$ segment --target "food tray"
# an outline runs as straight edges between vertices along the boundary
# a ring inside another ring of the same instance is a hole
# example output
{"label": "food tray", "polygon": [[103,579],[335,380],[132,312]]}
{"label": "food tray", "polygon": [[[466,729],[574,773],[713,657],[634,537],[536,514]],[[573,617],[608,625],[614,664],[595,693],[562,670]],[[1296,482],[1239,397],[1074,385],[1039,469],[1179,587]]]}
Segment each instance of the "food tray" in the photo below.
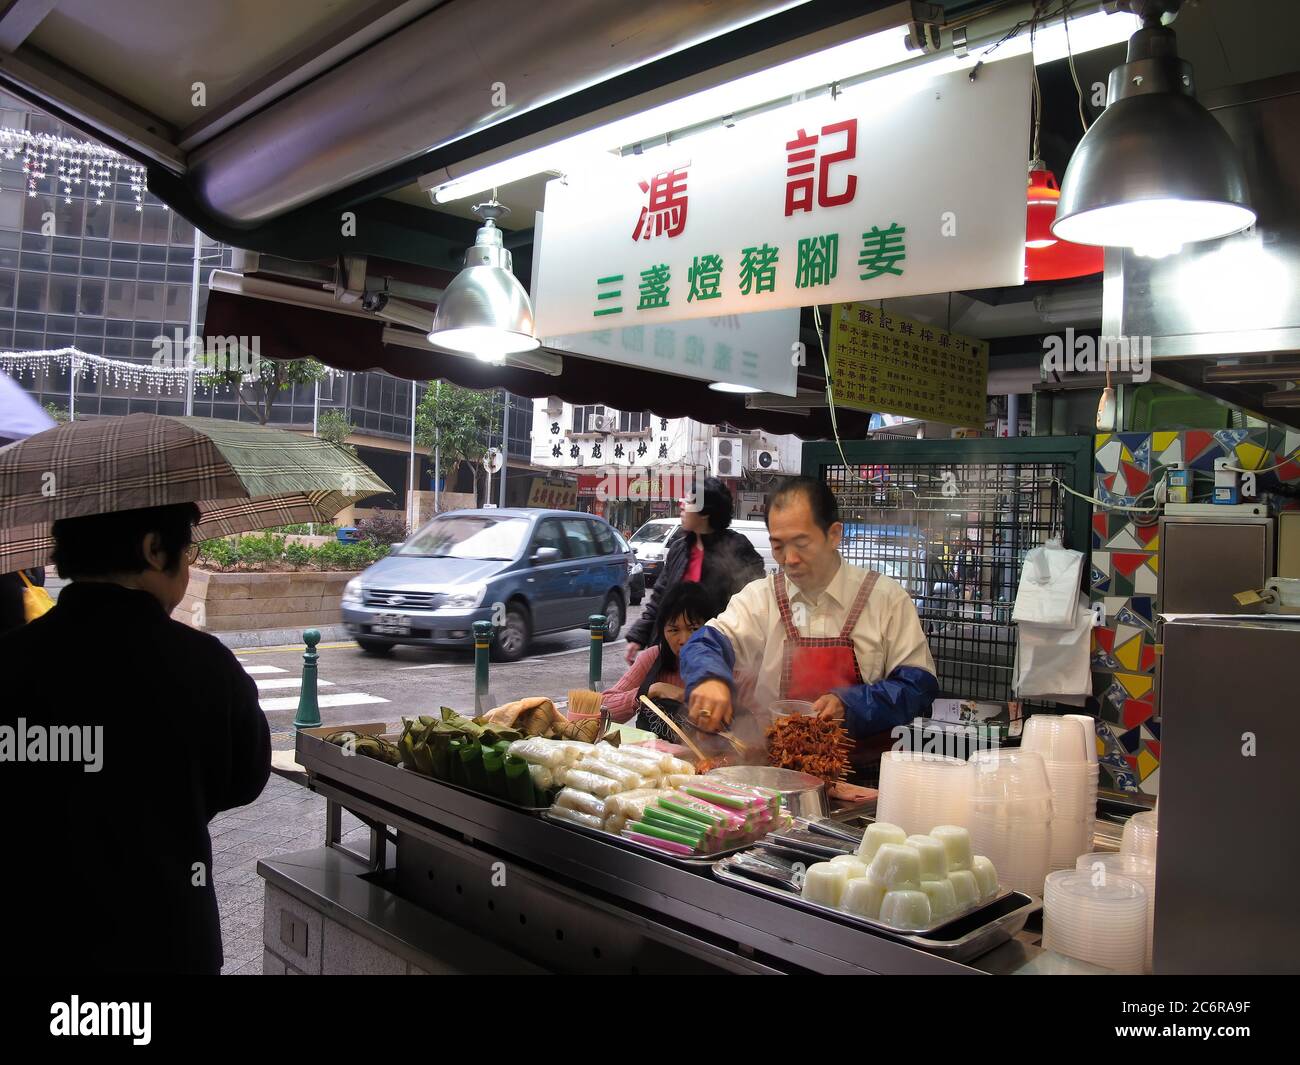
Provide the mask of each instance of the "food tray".
{"label": "food tray", "polygon": [[550,808],[549,804],[536,806],[522,806],[486,792],[481,792],[405,769],[389,765],[381,760],[355,754],[346,754],[342,748],[325,741],[324,737],[337,731],[349,730],[390,738],[386,723],[368,723],[359,725],[342,724],[297,730],[295,749],[297,760],[310,774],[319,774],[323,769],[328,777],[331,769],[378,783],[417,801],[429,802],[438,793],[433,789],[446,788],[512,809],[539,815]]}
{"label": "food tray", "polygon": [[902,930],[807,900],[793,891],[762,883],[731,871],[728,857],[713,864],[714,875],[719,879],[752,892],[774,898],[805,910],[890,937],[957,961],[969,960],[1012,938],[1022,930],[1029,916],[1043,906],[1040,899],[1002,887],[997,896],[966,911],[949,917],[928,929]]}
{"label": "food tray", "polygon": [[673,863],[703,870],[709,869],[717,860],[740,852],[755,846],[753,841],[721,850],[687,857],[672,854],[666,851],[614,833],[595,829],[552,815],[549,806],[542,816],[547,821],[630,849],[649,854]]}

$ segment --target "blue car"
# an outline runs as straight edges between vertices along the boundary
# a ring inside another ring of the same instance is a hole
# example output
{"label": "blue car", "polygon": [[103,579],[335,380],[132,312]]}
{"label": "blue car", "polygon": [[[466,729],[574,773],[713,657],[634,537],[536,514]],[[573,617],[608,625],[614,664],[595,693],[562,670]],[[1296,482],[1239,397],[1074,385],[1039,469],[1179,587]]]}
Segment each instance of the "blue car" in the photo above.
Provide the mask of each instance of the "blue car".
{"label": "blue car", "polygon": [[469,648],[474,622],[485,620],[494,623],[493,658],[501,662],[522,659],[533,636],[586,627],[591,613],[605,616],[607,639],[616,639],[626,615],[629,575],[635,558],[613,528],[600,517],[569,511],[522,509],[459,510],[440,515],[346,585],[342,599],[342,620],[361,648],[371,654],[386,654],[397,644]]}

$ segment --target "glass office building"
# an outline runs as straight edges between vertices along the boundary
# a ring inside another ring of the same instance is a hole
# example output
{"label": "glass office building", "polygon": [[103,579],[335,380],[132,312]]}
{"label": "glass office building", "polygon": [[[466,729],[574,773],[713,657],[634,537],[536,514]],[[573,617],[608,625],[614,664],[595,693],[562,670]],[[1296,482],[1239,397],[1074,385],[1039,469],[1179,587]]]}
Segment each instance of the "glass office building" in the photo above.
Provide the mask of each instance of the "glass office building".
{"label": "glass office building", "polygon": [[[188,333],[194,251],[194,227],[146,191],[140,199],[124,168],[100,198],[86,180],[64,190],[52,165],[32,190],[19,151],[13,159],[0,155],[0,351],[42,351],[71,347],[112,359],[149,363],[157,350],[154,339]],[[426,386],[375,372],[333,375],[320,382],[319,409],[341,408],[357,430],[362,457],[397,491],[388,501],[374,500],[371,505],[404,506],[408,452],[396,443],[410,440],[411,387],[422,397]],[[122,415],[138,412],[184,414],[183,392],[156,394],[101,378],[77,377],[74,407],[78,415]],[[83,134],[8,94],[0,93],[0,128],[84,140]],[[269,423],[287,428],[311,429],[316,386],[303,384],[281,392],[275,399]],[[240,404],[234,389],[195,389],[194,414],[255,422],[257,416]],[[508,446],[511,458],[528,464],[531,450],[532,401],[512,396]],[[69,371],[51,365],[33,379],[24,375],[20,382],[42,402],[69,408]],[[199,276],[204,280],[212,269],[231,267],[233,248],[203,238]],[[197,321],[203,323],[208,292],[200,285]],[[430,487],[428,460],[419,473],[419,488]],[[488,443],[500,446],[500,427]]]}

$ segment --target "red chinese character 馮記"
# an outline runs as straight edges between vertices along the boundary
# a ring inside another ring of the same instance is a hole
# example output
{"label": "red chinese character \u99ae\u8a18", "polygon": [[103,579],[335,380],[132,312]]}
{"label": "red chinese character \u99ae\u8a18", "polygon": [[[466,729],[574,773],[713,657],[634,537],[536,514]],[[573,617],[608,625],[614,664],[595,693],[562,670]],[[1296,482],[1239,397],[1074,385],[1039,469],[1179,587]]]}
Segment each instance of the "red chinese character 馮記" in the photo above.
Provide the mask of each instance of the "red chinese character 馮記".
{"label": "red chinese character \u99ae\u8a18", "polygon": [[[809,134],[801,128],[795,137],[786,144],[788,170],[784,216],[788,217],[796,211],[811,211],[814,197],[819,207],[835,207],[851,202],[856,194],[857,176],[851,174],[846,177],[843,190],[837,193],[830,192],[830,168],[834,163],[856,158],[857,118],[823,126],[819,134]],[[840,133],[846,134],[844,146],[836,151],[824,152],[818,157],[818,144],[821,137],[834,135]]]}
{"label": "red chinese character \u99ae\u8a18", "polygon": [[647,202],[641,209],[633,235],[634,240],[648,239],[652,236],[665,235],[670,238],[679,235],[685,228],[688,207],[686,166],[657,174],[648,182],[643,180],[637,183],[642,191],[648,194]]}

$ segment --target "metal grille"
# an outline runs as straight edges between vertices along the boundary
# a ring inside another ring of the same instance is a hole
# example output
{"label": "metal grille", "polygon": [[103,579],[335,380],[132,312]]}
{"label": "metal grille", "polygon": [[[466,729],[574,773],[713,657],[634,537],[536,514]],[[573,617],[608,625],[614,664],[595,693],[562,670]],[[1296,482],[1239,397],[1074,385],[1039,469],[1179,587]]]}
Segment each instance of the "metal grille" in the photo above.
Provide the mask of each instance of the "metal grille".
{"label": "metal grille", "polygon": [[903,463],[823,466],[823,476],[837,496],[845,531],[841,554],[854,565],[874,569],[901,582],[914,599],[936,663],[941,691],[944,696],[999,701],[1011,699],[1016,638],[1011,613],[1024,554],[1063,530],[1062,496],[1053,479],[1065,476],[1060,464],[1027,462],[986,464]]}

